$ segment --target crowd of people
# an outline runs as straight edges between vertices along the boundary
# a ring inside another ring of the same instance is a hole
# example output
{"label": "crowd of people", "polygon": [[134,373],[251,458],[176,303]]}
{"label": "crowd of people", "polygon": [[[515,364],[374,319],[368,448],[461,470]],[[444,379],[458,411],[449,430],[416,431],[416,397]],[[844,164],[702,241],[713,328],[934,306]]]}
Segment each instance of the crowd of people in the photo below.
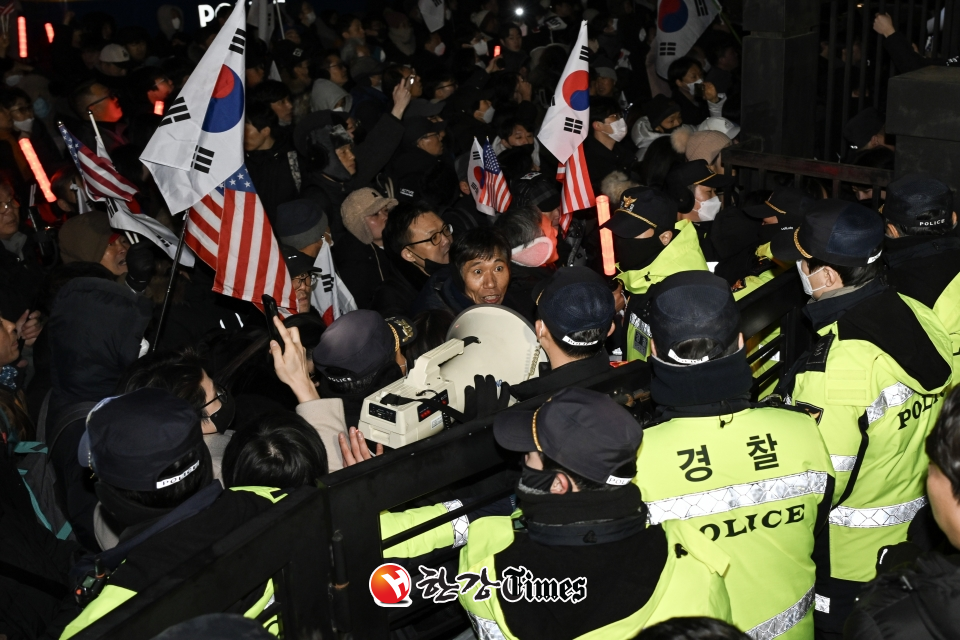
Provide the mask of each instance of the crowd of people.
{"label": "crowd of people", "polygon": [[[234,7],[222,6],[210,24],[188,34],[182,9],[164,4],[154,25],[120,26],[106,13],[68,14],[55,27],[48,60],[16,59],[5,31],[0,43],[0,429],[3,488],[0,492],[0,634],[10,638],[70,638],[165,576],[185,577],[189,559],[294,492],[317,486],[328,474],[390,452],[358,431],[365,398],[408,375],[422,355],[443,344],[457,315],[480,304],[507,308],[527,322],[548,362],[535,377],[512,385],[477,370],[460,421],[488,418],[517,479],[514,495],[383,551],[405,564],[443,547],[460,548],[460,572],[500,581],[485,597],[453,583],[471,625],[460,638],[788,639],[954,637],[960,534],[960,319],[960,240],[952,190],[931,176],[909,173],[876,193],[867,185],[843,184],[839,198],[814,178],[772,177],[772,189],[744,190],[722,161],[722,150],[740,143],[740,32],[719,17],[663,77],[657,74],[657,13],[642,2],[553,0],[531,6],[499,0],[448,1],[443,27],[430,30],[417,2],[373,3],[362,16],[322,10],[300,0],[280,4],[275,34],[247,25],[243,159],[296,290],[296,314],[267,320],[252,303],[214,293],[215,272],[200,260],[185,268],[147,238],[117,227],[114,209],[93,197],[71,139],[108,152],[117,173],[136,189],[135,208],[180,236],[183,212],[170,210],[140,156]],[[600,226],[595,208],[565,212],[557,160],[538,136],[582,23],[587,26],[590,117],[583,152],[592,192],[609,198],[611,218]],[[737,301],[795,270],[808,302],[801,308],[812,345],[796,362],[777,362],[778,326],[744,336]],[[843,123],[845,163],[892,170],[896,150],[879,111],[867,107]],[[213,628],[245,637],[279,632],[273,584],[256,587],[229,611],[255,620],[251,627],[228,615],[187,623],[186,638]],[[488,215],[470,188],[473,141],[489,142],[512,198],[507,210]],[[582,386],[615,365],[639,360],[651,367],[649,399],[628,404]],[[380,516],[383,539],[460,507],[462,501],[437,503]],[[913,51],[889,15],[873,23],[899,71],[934,62]],[[533,578],[562,585],[556,598],[535,598],[523,591]],[[604,276],[601,231],[611,236],[617,275]],[[317,293],[333,290],[338,304],[317,309]],[[777,365],[779,378],[758,388],[757,378]],[[40,192],[38,167],[49,179],[52,202]]]}

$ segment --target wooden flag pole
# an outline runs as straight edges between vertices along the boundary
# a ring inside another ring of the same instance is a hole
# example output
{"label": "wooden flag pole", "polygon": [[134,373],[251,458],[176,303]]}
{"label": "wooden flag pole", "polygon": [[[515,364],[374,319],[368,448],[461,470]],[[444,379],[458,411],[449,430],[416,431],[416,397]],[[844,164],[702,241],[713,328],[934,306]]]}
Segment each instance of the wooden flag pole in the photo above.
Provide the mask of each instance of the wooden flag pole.
{"label": "wooden flag pole", "polygon": [[184,245],[189,212],[185,212],[183,223],[173,263],[171,267],[171,272],[161,311],[153,341],[150,346],[150,352],[153,353],[156,349],[164,324],[180,260]]}

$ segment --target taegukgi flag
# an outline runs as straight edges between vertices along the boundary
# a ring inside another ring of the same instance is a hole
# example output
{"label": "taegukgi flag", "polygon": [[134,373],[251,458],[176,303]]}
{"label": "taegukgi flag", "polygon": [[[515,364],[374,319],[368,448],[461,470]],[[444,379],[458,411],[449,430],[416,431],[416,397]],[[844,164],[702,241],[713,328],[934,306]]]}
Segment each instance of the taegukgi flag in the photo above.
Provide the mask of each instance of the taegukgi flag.
{"label": "taegukgi flag", "polygon": [[192,74],[178,97],[169,108],[140,158],[151,172],[171,212],[175,214],[190,208],[215,189],[236,171],[243,158],[244,88],[246,33],[244,3],[238,3],[212,44]]}
{"label": "taegukgi flag", "polygon": [[422,16],[426,25],[431,32],[437,31],[443,27],[445,15],[445,4],[444,0],[419,0],[418,5]]}
{"label": "taegukgi flag", "polygon": [[583,20],[577,40],[570,53],[550,106],[546,114],[538,136],[541,143],[563,164],[573,155],[589,134],[589,60],[590,50],[587,44],[587,22]]}
{"label": "taegukgi flag", "polygon": [[657,52],[656,69],[659,76],[667,78],[669,65],[675,60],[686,55],[713,21],[720,11],[717,0],[660,0],[658,5],[657,26]]}
{"label": "taegukgi flag", "polygon": [[474,137],[468,164],[467,181],[475,202],[477,210],[491,216],[496,214],[490,194],[486,186],[486,176],[484,168],[484,151],[476,137]]}

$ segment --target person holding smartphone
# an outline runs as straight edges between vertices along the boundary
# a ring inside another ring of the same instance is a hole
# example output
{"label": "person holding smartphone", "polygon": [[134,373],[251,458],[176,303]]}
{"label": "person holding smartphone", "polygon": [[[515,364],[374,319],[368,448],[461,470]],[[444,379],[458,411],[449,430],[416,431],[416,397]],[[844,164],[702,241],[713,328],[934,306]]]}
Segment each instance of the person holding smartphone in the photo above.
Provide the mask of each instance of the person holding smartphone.
{"label": "person holding smartphone", "polygon": [[683,123],[695,126],[700,124],[709,117],[721,117],[726,95],[718,92],[716,88],[712,83],[704,81],[704,72],[700,62],[692,57],[682,57],[671,63],[668,72],[668,80],[672,88],[672,98],[680,107],[680,112]]}

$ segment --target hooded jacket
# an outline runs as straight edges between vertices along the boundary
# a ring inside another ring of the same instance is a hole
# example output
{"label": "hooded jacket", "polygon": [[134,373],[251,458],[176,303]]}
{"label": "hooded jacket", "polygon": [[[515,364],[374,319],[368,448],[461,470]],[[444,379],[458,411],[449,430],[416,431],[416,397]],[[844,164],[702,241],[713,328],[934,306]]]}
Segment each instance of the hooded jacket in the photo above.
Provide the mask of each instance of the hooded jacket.
{"label": "hooded jacket", "polygon": [[[138,357],[153,306],[149,299],[135,294],[127,287],[102,279],[83,277],[67,283],[57,296],[45,332],[49,334],[52,363],[51,376],[53,384],[47,421],[49,437],[60,416],[77,403],[96,402],[114,394],[120,376]],[[84,421],[80,419],[64,426],[54,447],[50,453],[62,492],[66,513],[81,543],[92,549],[97,549],[93,529],[93,511],[97,502],[89,476],[79,464],[77,454],[79,441],[84,431]]]}
{"label": "hooded jacket", "polygon": [[311,93],[311,107],[312,111],[334,110],[337,104],[340,100],[346,98],[342,108],[343,112],[350,112],[352,108],[353,100],[352,96],[335,83],[329,80],[320,78],[314,81],[313,87]]}
{"label": "hooded jacket", "polygon": [[638,149],[635,155],[637,161],[643,161],[647,150],[654,140],[670,134],[655,131],[651,125],[647,116],[643,116],[636,121],[631,130],[630,134],[631,138]]}

